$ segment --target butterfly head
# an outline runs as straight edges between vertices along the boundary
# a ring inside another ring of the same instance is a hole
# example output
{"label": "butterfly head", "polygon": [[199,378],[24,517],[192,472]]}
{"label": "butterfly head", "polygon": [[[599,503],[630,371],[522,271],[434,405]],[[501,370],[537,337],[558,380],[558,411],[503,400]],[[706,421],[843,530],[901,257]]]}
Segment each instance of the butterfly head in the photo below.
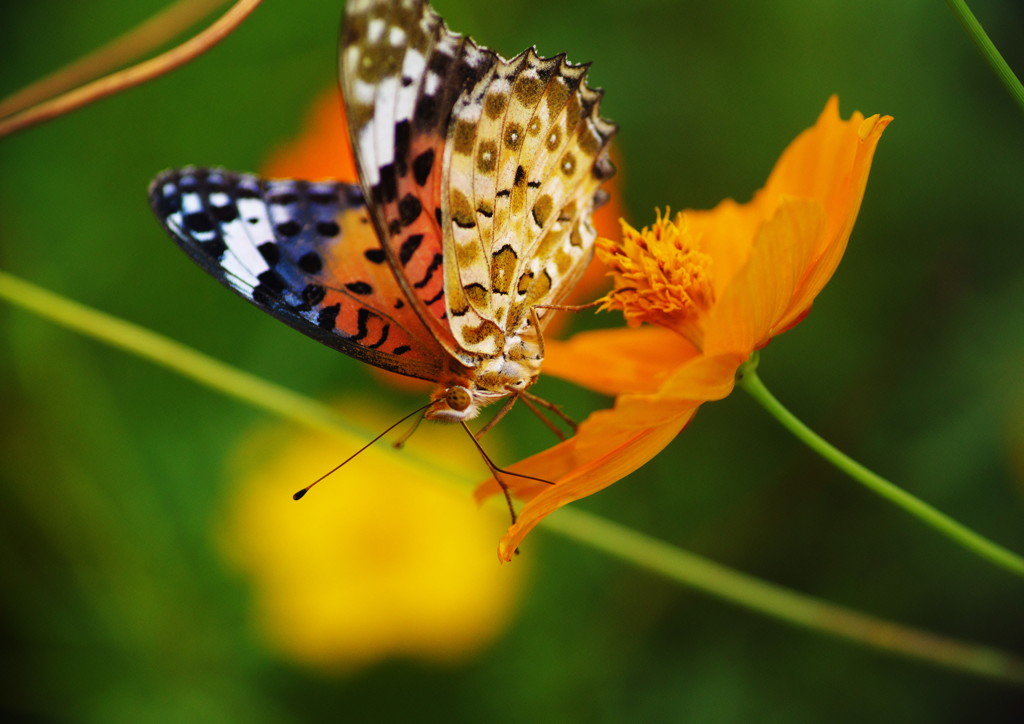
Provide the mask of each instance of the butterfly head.
{"label": "butterfly head", "polygon": [[474,398],[472,383],[468,381],[459,381],[459,382],[440,386],[433,394],[431,398],[432,401],[425,414],[427,418],[449,422],[459,422],[475,418],[479,413],[480,405]]}
{"label": "butterfly head", "polygon": [[520,365],[509,364],[506,360],[500,367],[502,374],[478,368],[469,376],[454,376],[441,383],[431,396],[431,403],[425,414],[426,418],[447,422],[461,422],[473,419],[478,416],[482,408],[495,402],[518,394],[526,390],[536,379],[536,372]]}

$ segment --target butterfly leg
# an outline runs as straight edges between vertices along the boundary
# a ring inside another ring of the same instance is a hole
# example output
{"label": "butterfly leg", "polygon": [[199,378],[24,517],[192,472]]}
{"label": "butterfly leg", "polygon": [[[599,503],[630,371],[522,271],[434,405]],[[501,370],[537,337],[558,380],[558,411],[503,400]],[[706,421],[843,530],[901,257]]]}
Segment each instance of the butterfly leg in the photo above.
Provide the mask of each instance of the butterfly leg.
{"label": "butterfly leg", "polygon": [[488,468],[491,472],[502,491],[507,505],[511,520],[511,524],[515,524],[517,520],[517,516],[511,496],[510,490],[507,484],[502,480],[497,467],[484,450],[475,436],[463,420],[460,423],[476,447]]}
{"label": "butterfly leg", "polygon": [[501,475],[508,475],[543,483],[549,485],[555,485],[552,481],[500,468],[490,458],[464,420],[459,422],[473,442],[482,458],[498,484],[501,488],[510,514],[512,525],[517,521],[517,516],[511,496],[511,491],[507,483],[502,479]]}
{"label": "butterfly leg", "polygon": [[495,426],[511,409],[518,398],[518,395],[511,395],[504,403],[492,419],[489,421],[475,433],[475,439],[478,440]]}
{"label": "butterfly leg", "polygon": [[578,312],[600,306],[603,302],[600,300],[596,300],[587,304],[575,305],[543,304],[533,306],[533,309],[549,309],[555,311],[561,311]]}
{"label": "butterfly leg", "polygon": [[524,404],[561,440],[565,439],[564,433],[560,430],[538,409],[538,405],[548,411],[553,413],[572,429],[574,435],[578,429],[579,425],[556,404],[525,391],[521,393]]}
{"label": "butterfly leg", "polygon": [[396,449],[400,449],[404,447],[405,443],[413,436],[422,422],[426,417],[422,415],[415,419],[411,427],[392,442],[392,447]]}

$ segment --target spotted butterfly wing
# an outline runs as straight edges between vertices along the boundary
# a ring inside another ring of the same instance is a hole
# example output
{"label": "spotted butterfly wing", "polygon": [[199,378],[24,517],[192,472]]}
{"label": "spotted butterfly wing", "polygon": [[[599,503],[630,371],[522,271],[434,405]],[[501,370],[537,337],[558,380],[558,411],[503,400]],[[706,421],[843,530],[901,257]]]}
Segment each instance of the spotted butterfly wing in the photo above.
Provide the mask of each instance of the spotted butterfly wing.
{"label": "spotted butterfly wing", "polygon": [[162,172],[150,185],[150,198],[153,209],[171,235],[197,264],[236,293],[307,335],[350,356],[382,368],[434,381],[441,372],[441,350],[416,316],[409,314],[405,298],[388,266],[372,226],[360,186],[333,182],[271,181],[216,169],[187,168]]}
{"label": "spotted butterfly wing", "polygon": [[[604,150],[616,127],[597,116],[600,93],[584,86],[586,67],[569,65],[563,56],[543,60],[531,49],[508,61],[447,28],[426,2],[419,0],[353,0],[347,4],[341,56],[341,77],[361,180],[373,204],[373,218],[400,281],[433,334],[452,355],[470,368],[479,368],[482,361],[506,356],[525,333],[537,348],[539,330],[531,330],[530,311],[563,298],[589,262],[596,234],[589,222],[598,185],[614,171]],[[413,281],[426,270],[431,283],[417,288]]]}
{"label": "spotted butterfly wing", "polygon": [[449,29],[424,0],[349,0],[341,44],[341,82],[363,192],[349,185],[262,180],[253,176],[195,169],[164,173],[151,186],[151,203],[167,230],[200,265],[239,294],[304,333],[370,364],[440,383],[426,416],[444,420],[469,420],[486,404],[524,392],[537,378],[543,355],[541,330],[548,311],[539,305],[555,304],[568,292],[591,258],[595,233],[589,222],[600,183],[613,172],[605,149],[616,128],[598,116],[599,93],[584,84],[585,67],[568,64],[562,56],[544,60],[531,49],[508,61]]}

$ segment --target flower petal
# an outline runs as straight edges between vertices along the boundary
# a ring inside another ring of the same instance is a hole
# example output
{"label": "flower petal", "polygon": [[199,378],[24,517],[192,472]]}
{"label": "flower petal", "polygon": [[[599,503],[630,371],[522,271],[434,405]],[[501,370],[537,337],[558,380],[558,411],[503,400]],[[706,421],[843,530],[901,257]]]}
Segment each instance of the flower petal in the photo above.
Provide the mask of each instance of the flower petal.
{"label": "flower petal", "polygon": [[295,139],[281,146],[273,152],[263,167],[263,175],[273,178],[331,179],[358,184],[358,174],[350,144],[347,125],[339,89],[335,87],[319,96],[305,119],[301,134]]}
{"label": "flower petal", "polygon": [[[545,486],[521,509],[517,522],[511,526],[499,544],[499,558],[508,562],[524,538],[542,519],[562,506],[598,491],[619,480],[637,469],[660,452],[683,428],[693,416],[699,404],[695,402],[668,422],[659,426],[640,428],[619,428],[611,411],[602,411],[589,418],[576,437],[547,452],[563,447],[560,454],[579,460],[571,473],[559,479],[555,485]],[[531,459],[523,463],[535,462]]]}
{"label": "flower petal", "polygon": [[[859,208],[874,150],[891,117],[874,116],[866,120],[856,112],[848,122],[839,119],[837,98],[831,98],[814,127],[801,133],[780,157],[765,186],[745,205],[728,199],[709,211],[684,211],[674,223],[660,218],[654,228],[629,231],[627,243],[609,246],[617,281],[610,306],[630,292],[628,318],[663,326],[583,333],[564,343],[548,343],[546,371],[602,392],[619,394],[613,409],[595,413],[583,423],[575,437],[510,468],[515,472],[536,476],[552,484],[512,477],[502,479],[525,505],[499,546],[500,557],[508,561],[524,537],[543,518],[561,506],[596,492],[634,471],[661,450],[685,427],[703,401],[722,398],[732,391],[736,369],[755,350],[803,318],[817,293],[832,275],[842,255]],[[686,286],[688,264],[693,266],[693,278],[710,279],[700,297],[711,304],[699,305],[690,344],[682,336],[689,327],[664,320],[671,304],[657,294]],[[478,500],[500,490],[493,478],[477,488]]]}
{"label": "flower petal", "polygon": [[745,358],[754,350],[766,344],[776,331],[790,306],[795,292],[813,261],[825,230],[824,210],[817,199],[785,198],[772,216],[758,230],[747,262],[737,273],[723,295],[709,312],[706,323],[704,353],[711,355],[734,352]]}
{"label": "flower petal", "polygon": [[727,199],[710,211],[684,211],[691,229],[699,240],[701,250],[712,258],[713,284],[717,298],[721,300],[739,272],[746,264],[764,223],[774,218],[788,198],[816,199],[824,211],[825,224],[815,249],[794,291],[793,297],[784,314],[772,323],[772,335],[790,327],[805,314],[816,296],[832,276],[843,254],[861,203],[874,152],[882,133],[893,117],[876,115],[866,119],[857,111],[846,122],[839,117],[838,98],[832,96],[814,126],[801,133],[780,156],[764,187],[746,205]]}
{"label": "flower petal", "polygon": [[654,393],[678,365],[697,355],[697,349],[682,337],[662,327],[644,326],[636,329],[623,328],[591,331],[578,334],[566,341],[548,340],[545,344],[544,374],[560,377],[592,390],[611,395],[626,393]]}
{"label": "flower petal", "polygon": [[[805,313],[815,298],[832,276],[844,253],[862,201],[874,153],[883,132],[892,120],[891,116],[875,115],[863,120],[859,113],[854,113],[849,122],[838,121],[837,101],[834,106],[831,101],[821,118],[827,122],[845,124],[834,134],[842,138],[830,140],[841,148],[834,151],[838,166],[832,170],[837,182],[825,199],[825,210],[828,223],[826,245],[795,295],[786,316],[780,322],[780,326],[785,327]],[[837,118],[827,118],[831,108]]]}
{"label": "flower petal", "polygon": [[[733,354],[714,358],[698,356],[676,368],[656,394],[621,395],[613,409],[595,412],[582,424],[574,437],[512,466],[511,471],[552,481],[552,485],[512,476],[502,477],[518,498],[527,502],[499,546],[499,557],[508,561],[527,533],[547,515],[562,506],[603,489],[636,470],[656,455],[685,427],[703,401],[725,397],[732,389],[735,369],[744,360]],[[493,478],[480,485],[475,494],[480,501],[501,491]]]}

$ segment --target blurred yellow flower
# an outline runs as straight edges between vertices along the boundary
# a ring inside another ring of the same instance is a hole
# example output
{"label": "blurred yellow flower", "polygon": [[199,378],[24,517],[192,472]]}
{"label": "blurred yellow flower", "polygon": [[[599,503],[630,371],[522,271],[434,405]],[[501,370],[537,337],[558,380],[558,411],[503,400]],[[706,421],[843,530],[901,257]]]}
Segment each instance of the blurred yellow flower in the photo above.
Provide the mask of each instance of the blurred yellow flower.
{"label": "blurred yellow flower", "polygon": [[[480,466],[474,450],[455,428],[423,424],[405,451],[396,452],[380,441],[319,486],[303,502],[292,502],[290,493],[320,476],[367,441],[357,436],[323,436],[283,425],[250,436],[236,453],[219,541],[228,561],[246,576],[253,590],[256,626],[275,649],[297,662],[343,672],[389,657],[405,657],[436,662],[457,661],[472,656],[500,635],[513,618],[525,568],[494,566],[492,542],[507,521],[503,511],[477,508],[461,488],[450,483],[452,469],[468,476]],[[346,400],[345,409],[356,419],[386,422],[378,410]]]}
{"label": "blurred yellow flower", "polygon": [[[582,333],[565,342],[548,341],[544,371],[616,397],[614,409],[596,412],[582,424],[576,436],[511,468],[555,482],[551,486],[509,477],[517,497],[528,502],[500,544],[499,555],[507,560],[531,528],[553,510],[612,484],[650,460],[681,431],[704,401],[719,399],[731,393],[737,369],[752,353],[801,320],[840,262],[860,206],[874,151],[892,117],[855,113],[847,122],[839,118],[838,100],[833,96],[813,127],[800,134],[783,153],[762,189],[745,205],[727,199],[710,211],[683,211],[673,219],[667,214],[639,232],[624,224],[622,240],[601,239],[597,252],[610,268],[616,287],[602,299],[605,308],[621,309],[630,325],[656,325]],[[493,479],[478,489],[479,498],[495,493]]]}

